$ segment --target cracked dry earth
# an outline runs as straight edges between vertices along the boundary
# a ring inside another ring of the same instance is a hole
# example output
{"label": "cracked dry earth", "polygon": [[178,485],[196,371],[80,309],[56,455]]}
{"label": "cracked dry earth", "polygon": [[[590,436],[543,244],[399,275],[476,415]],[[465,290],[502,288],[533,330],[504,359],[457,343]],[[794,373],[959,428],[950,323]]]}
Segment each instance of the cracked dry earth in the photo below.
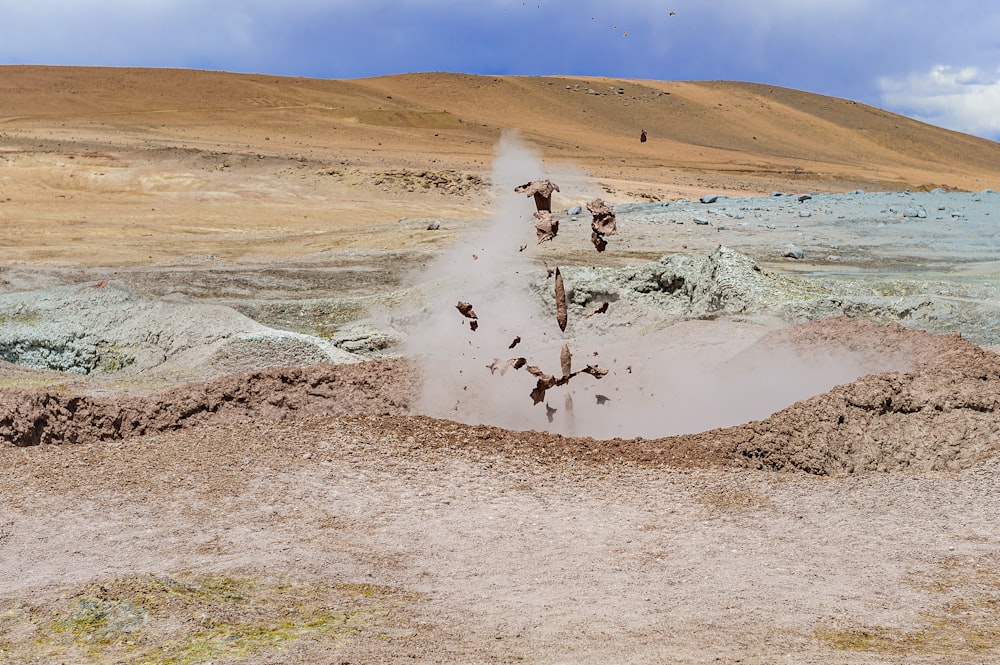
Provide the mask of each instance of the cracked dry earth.
{"label": "cracked dry earth", "polygon": [[356,663],[360,662],[987,663],[1000,657],[1000,572],[998,550],[1000,356],[962,340],[853,319],[828,319],[775,332],[757,343],[791,345],[806,357],[837,348],[872,357],[902,351],[911,370],[873,374],[793,405],[762,421],[690,436],[606,441],[454,423],[416,415],[410,410],[423,379],[406,360],[262,371],[142,396],[110,398],[60,391],[2,390],[4,438],[31,445],[0,447],[0,663]]}

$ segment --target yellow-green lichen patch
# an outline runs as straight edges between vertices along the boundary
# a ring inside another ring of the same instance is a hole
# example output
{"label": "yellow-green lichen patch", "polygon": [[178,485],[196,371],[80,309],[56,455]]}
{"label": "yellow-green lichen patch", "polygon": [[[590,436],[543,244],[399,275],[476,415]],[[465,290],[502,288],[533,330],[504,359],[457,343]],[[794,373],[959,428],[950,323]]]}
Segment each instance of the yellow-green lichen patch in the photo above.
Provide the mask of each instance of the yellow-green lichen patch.
{"label": "yellow-green lichen patch", "polygon": [[904,631],[877,625],[861,627],[827,627],[813,631],[813,637],[838,650],[873,652],[884,654],[903,654],[926,653],[929,635],[921,631]]}
{"label": "yellow-green lichen patch", "polygon": [[890,655],[946,655],[955,658],[1000,654],[1000,566],[994,558],[984,558],[971,563],[954,559],[945,561],[940,571],[931,576],[911,576],[908,582],[914,587],[931,595],[934,599],[933,605],[921,614],[921,620],[917,625],[906,627],[892,627],[851,623],[826,625],[814,630],[811,636],[838,650],[870,652]]}
{"label": "yellow-green lichen patch", "polygon": [[208,662],[219,662],[282,651],[293,641],[307,639],[316,642],[347,640],[360,631],[371,630],[374,636],[400,620],[401,606],[414,598],[399,591],[374,585],[346,583],[320,584],[232,575],[180,575],[117,578],[88,585],[49,603],[31,604],[18,600],[0,606],[0,662],[71,662],[87,665],[126,662],[147,665],[183,665]]}
{"label": "yellow-green lichen patch", "polygon": [[69,633],[80,644],[112,644],[130,641],[149,620],[149,614],[144,608],[129,602],[104,599],[89,595],[78,598],[68,614],[60,615],[50,623],[56,633]]}
{"label": "yellow-green lichen patch", "polygon": [[114,373],[122,370],[134,363],[133,349],[101,341],[96,344],[95,349],[95,359],[92,371],[103,373]]}
{"label": "yellow-green lichen patch", "polygon": [[42,313],[37,310],[22,307],[10,311],[0,312],[0,325],[16,324],[17,325],[37,325],[42,322]]}

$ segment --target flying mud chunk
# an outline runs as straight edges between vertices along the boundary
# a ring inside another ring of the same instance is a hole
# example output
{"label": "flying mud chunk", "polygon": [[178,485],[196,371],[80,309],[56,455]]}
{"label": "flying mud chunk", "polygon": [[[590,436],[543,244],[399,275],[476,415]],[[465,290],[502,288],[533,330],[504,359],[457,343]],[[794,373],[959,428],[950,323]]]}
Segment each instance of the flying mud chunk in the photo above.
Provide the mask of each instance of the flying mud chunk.
{"label": "flying mud chunk", "polygon": [[528,363],[525,357],[518,357],[516,358],[512,358],[502,363],[499,359],[495,358],[492,363],[486,366],[491,372],[492,375],[499,371],[501,376],[505,374],[506,370],[511,367],[517,370],[523,367]]}
{"label": "flying mud chunk", "polygon": [[472,331],[476,331],[478,328],[478,318],[471,304],[463,301],[459,301],[456,306],[458,310],[462,315],[470,320],[470,327]]}
{"label": "flying mud chunk", "polygon": [[[507,364],[517,369],[526,366],[527,371],[536,377],[536,384],[530,394],[533,404],[537,405],[545,400],[546,391],[554,387],[566,385],[572,379],[581,374],[589,374],[597,379],[603,378],[609,372],[595,365],[588,365],[584,368],[575,372],[571,371],[572,357],[568,344],[564,342],[560,356],[562,376],[558,377],[546,373],[536,365],[528,365],[525,358],[510,359]],[[567,410],[572,412],[571,399],[567,404]],[[493,372],[492,366],[487,366]]]}
{"label": "flying mud chunk", "polygon": [[559,384],[560,378],[545,373],[538,367],[533,365],[529,365],[526,370],[537,378],[536,385],[530,394],[534,404],[538,404],[544,401],[546,391],[551,388]]}
{"label": "flying mud chunk", "polygon": [[586,313],[585,318],[589,318],[597,314],[602,314],[607,312],[609,307],[609,302],[605,301],[600,305],[595,307]]}
{"label": "flying mud chunk", "polygon": [[514,193],[523,193],[529,197],[534,197],[536,208],[538,212],[551,212],[551,199],[552,193],[560,191],[557,185],[548,180],[534,181],[515,187]]}
{"label": "flying mud chunk", "polygon": [[538,220],[535,225],[538,244],[554,239],[558,233],[559,221],[551,213],[538,211],[532,214]]}
{"label": "flying mud chunk", "polygon": [[557,322],[561,331],[565,331],[568,322],[568,318],[565,287],[561,273],[558,267],[555,268],[555,290],[556,312]]}
{"label": "flying mud chunk", "polygon": [[608,371],[601,368],[595,365],[587,365],[586,367],[571,374],[570,377],[571,378],[580,374],[588,374],[597,379],[600,379],[607,375]]}
{"label": "flying mud chunk", "polygon": [[617,235],[616,216],[612,209],[603,202],[603,200],[598,198],[586,205],[593,216],[592,223],[592,242],[599,253],[602,252],[607,248],[607,242],[605,236]]}

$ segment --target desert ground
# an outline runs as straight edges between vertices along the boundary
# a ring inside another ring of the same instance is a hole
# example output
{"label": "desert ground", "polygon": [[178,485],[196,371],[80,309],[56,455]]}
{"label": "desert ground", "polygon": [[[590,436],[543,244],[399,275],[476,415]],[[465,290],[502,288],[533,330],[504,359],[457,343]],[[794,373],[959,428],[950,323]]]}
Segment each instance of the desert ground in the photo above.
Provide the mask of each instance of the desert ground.
{"label": "desert ground", "polygon": [[[894,663],[989,663],[1000,659],[1000,354],[1000,296],[991,221],[1000,211],[1000,144],[918,123],[859,103],[757,84],[423,74],[334,82],[198,71],[4,66],[0,68],[0,609],[0,663]],[[542,178],[555,182],[556,237],[538,242],[534,202],[513,187]],[[618,229],[597,252],[587,205],[599,198],[616,210]],[[567,322],[559,322],[555,280],[564,283]]]}

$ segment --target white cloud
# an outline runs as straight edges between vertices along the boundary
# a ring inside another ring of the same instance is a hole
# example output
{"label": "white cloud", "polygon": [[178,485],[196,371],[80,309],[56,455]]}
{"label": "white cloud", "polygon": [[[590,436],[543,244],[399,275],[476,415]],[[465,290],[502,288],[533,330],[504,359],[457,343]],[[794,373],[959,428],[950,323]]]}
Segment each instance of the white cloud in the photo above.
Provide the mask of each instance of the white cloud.
{"label": "white cloud", "polygon": [[1000,105],[1000,68],[990,70],[976,67],[958,67],[947,65],[936,65],[926,72],[912,73],[902,79],[883,78],[878,81],[882,102],[886,107],[925,122],[971,134],[1000,138],[1000,115],[996,112]]}

